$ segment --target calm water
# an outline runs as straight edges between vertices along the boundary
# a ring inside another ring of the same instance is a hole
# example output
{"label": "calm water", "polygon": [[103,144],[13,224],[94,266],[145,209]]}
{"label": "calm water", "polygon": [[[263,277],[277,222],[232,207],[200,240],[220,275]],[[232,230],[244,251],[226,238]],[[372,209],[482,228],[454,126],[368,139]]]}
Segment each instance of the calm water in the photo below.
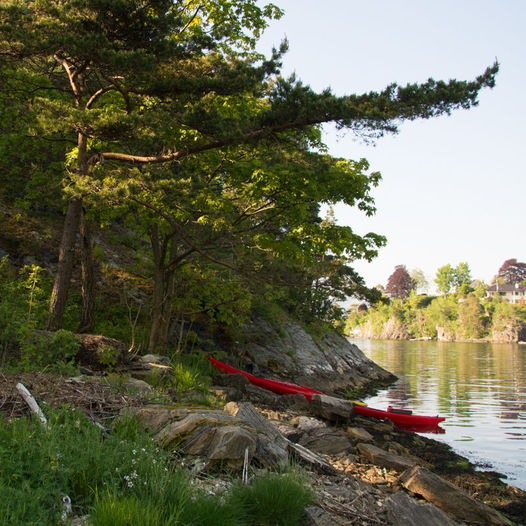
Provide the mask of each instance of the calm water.
{"label": "calm water", "polygon": [[440,425],[445,429],[445,434],[431,436],[451,445],[455,450],[481,466],[481,469],[491,469],[508,475],[507,482],[526,490],[526,345],[506,344],[459,343],[394,341],[351,339],[370,358],[400,378],[396,383],[367,400],[367,405],[384,409],[388,405],[411,409],[417,413],[446,416],[446,421]]}

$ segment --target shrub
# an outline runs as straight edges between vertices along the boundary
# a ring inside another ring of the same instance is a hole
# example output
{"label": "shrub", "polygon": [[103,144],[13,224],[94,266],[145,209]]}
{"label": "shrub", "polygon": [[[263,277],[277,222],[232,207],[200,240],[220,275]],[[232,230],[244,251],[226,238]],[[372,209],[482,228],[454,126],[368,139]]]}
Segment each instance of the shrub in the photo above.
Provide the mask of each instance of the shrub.
{"label": "shrub", "polygon": [[305,483],[303,477],[297,472],[273,475],[255,480],[252,485],[238,485],[234,487],[231,498],[244,512],[246,519],[246,524],[261,526],[300,526],[303,522],[304,511],[305,507],[314,502],[313,492]]}
{"label": "shrub", "polygon": [[72,332],[61,329],[53,333],[39,333],[27,330],[22,333],[20,345],[20,364],[23,370],[34,370],[46,368],[51,372],[55,372],[63,374],[71,374],[75,372],[74,360],[80,348],[80,342]]}

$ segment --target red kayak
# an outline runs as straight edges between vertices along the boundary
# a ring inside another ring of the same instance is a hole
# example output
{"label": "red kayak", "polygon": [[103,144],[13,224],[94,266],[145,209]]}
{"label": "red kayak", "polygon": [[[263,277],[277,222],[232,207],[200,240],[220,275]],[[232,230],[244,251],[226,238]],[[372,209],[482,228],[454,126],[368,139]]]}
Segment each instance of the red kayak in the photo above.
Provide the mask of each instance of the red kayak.
{"label": "red kayak", "polygon": [[[427,428],[433,431],[439,423],[445,420],[446,417],[413,415],[411,411],[402,409],[396,409],[389,407],[387,411],[375,409],[366,406],[359,403],[355,403],[354,408],[354,413],[383,420],[388,419],[394,423],[409,430],[418,430],[415,428]],[[313,394],[324,394],[311,388],[277,380],[260,378],[251,374],[227,365],[208,355],[206,356],[214,366],[221,371],[233,374],[240,374],[246,377],[252,384],[278,394],[300,394],[304,395],[306,399],[310,401]],[[437,432],[443,431],[438,428]]]}
{"label": "red kayak", "polygon": [[215,359],[207,354],[207,357],[214,366],[221,371],[233,374],[240,374],[246,377],[252,384],[278,394],[302,394],[310,401],[313,394],[324,394],[319,391],[307,387],[301,386],[291,383],[275,380],[261,378],[227,365]]}
{"label": "red kayak", "polygon": [[410,410],[396,409],[388,407],[387,411],[371,408],[367,406],[355,405],[354,412],[364,416],[368,416],[379,419],[390,419],[393,423],[405,426],[417,426],[432,427],[436,426],[441,422],[445,420],[446,417],[414,415]]}

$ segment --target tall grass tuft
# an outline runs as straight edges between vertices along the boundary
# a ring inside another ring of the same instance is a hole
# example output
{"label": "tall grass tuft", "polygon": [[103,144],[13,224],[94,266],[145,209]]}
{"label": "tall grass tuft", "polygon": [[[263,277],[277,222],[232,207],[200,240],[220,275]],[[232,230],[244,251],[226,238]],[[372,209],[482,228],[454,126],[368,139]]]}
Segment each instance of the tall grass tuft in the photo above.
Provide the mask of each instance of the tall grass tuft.
{"label": "tall grass tuft", "polygon": [[314,494],[299,472],[292,472],[283,474],[277,474],[255,480],[251,485],[236,485],[232,490],[231,500],[244,510],[246,524],[257,526],[301,526],[303,523],[305,507],[314,502]]}

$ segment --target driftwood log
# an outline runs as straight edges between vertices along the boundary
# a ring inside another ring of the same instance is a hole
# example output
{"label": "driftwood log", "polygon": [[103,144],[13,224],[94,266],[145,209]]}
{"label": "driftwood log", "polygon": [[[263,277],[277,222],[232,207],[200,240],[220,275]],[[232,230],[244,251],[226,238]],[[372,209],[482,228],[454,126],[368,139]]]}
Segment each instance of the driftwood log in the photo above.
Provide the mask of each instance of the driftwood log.
{"label": "driftwood log", "polygon": [[36,401],[27,388],[23,384],[19,383],[16,386],[16,388],[22,397],[26,402],[30,408],[33,413],[35,414],[45,427],[48,427],[48,423],[45,416],[38,405]]}

